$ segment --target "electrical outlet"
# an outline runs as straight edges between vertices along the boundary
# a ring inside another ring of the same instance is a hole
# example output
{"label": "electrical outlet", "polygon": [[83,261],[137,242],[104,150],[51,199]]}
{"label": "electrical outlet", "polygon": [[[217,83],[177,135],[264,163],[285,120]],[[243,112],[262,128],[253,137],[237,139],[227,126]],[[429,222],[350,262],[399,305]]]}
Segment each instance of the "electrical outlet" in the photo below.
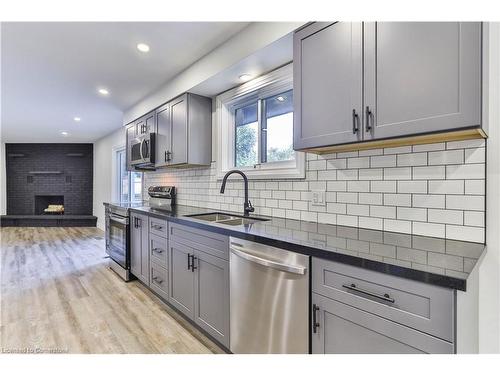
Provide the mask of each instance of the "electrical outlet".
{"label": "electrical outlet", "polygon": [[326,202],[325,201],[325,191],[317,190],[311,192],[311,205],[316,206],[325,206]]}

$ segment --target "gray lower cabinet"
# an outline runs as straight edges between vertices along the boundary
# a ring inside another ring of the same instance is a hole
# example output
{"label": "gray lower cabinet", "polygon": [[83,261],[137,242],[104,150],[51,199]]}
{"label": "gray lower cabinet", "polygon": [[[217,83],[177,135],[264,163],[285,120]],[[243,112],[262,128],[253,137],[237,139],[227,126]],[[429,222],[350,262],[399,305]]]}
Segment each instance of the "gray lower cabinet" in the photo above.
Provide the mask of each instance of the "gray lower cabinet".
{"label": "gray lower cabinet", "polygon": [[170,270],[169,281],[169,302],[173,305],[187,316],[193,319],[194,315],[194,273],[190,267],[192,254],[194,253],[194,249],[174,241],[175,240],[170,239],[169,244],[169,266]]}
{"label": "gray lower cabinet", "polygon": [[312,258],[312,341],[313,353],[453,353],[455,337],[455,294],[453,290],[406,279],[340,263],[317,258]]}
{"label": "gray lower cabinet", "polygon": [[451,343],[393,322],[362,310],[320,295],[313,292],[312,299],[314,314],[313,323],[317,324],[312,333],[312,354],[398,354],[429,353],[452,354],[454,349]]}
{"label": "gray lower cabinet", "polygon": [[194,283],[195,308],[194,321],[213,337],[227,347],[229,347],[229,328],[230,324],[229,317],[229,262],[206,253],[199,251],[195,251],[195,259],[194,263],[196,268]]}
{"label": "gray lower cabinet", "polygon": [[481,64],[482,24],[478,22],[401,22],[355,23],[335,22],[331,23],[313,23],[297,31],[294,36],[294,146],[295,150],[319,148],[357,142],[456,130],[481,126]]}
{"label": "gray lower cabinet", "polygon": [[220,255],[227,255],[227,237],[218,234],[192,228],[177,224],[170,223],[169,254],[169,302],[191,319],[201,328],[224,346],[229,348],[229,261]]}
{"label": "gray lower cabinet", "polygon": [[132,274],[147,285],[149,285],[150,279],[149,235],[148,216],[136,213],[131,213],[130,218],[130,235],[131,269]]}
{"label": "gray lower cabinet", "polygon": [[209,165],[211,162],[211,121],[212,111],[210,98],[188,93],[186,93],[174,99],[156,110],[156,123],[157,127],[156,142],[156,167],[166,167],[170,166],[174,167],[194,165]]}

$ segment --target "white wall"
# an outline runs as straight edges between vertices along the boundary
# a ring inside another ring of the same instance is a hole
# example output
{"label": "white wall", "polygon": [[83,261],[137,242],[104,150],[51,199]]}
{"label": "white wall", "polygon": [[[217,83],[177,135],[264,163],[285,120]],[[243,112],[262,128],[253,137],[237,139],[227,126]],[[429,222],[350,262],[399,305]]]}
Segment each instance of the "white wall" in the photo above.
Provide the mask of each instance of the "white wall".
{"label": "white wall", "polygon": [[485,45],[488,52],[486,57],[484,73],[488,83],[485,87],[484,97],[485,103],[485,110],[483,114],[483,121],[487,123],[489,136],[487,147],[487,197],[486,201],[487,211],[487,232],[486,236],[487,250],[483,260],[479,266],[479,349],[480,353],[500,353],[500,233],[499,228],[500,222],[500,106],[500,23],[496,22],[491,24],[485,30]]}
{"label": "white wall", "polygon": [[226,69],[239,62],[243,59],[281,38],[294,30],[304,24],[295,22],[256,22],[251,24],[233,37],[193,64],[155,92],[142,100],[124,113],[124,125],[130,122],[165,102],[187,91]]}
{"label": "white wall", "polygon": [[126,133],[123,127],[116,131],[94,142],[94,178],[93,211],[94,215],[98,217],[97,224],[99,228],[104,230],[105,226],[105,216],[103,202],[111,202],[114,200],[113,193],[113,180],[116,175],[113,151],[116,147],[125,145]]}

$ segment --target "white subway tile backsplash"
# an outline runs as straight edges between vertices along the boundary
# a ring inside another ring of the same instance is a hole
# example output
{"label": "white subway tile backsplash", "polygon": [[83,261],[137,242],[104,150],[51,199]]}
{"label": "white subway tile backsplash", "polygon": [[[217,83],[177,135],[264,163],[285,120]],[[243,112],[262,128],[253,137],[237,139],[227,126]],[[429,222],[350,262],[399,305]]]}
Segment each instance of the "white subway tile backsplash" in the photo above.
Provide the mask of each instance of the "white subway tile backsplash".
{"label": "white subway tile backsplash", "polygon": [[411,153],[412,151],[412,146],[399,146],[401,147],[384,148],[384,154],[392,154],[407,153]]}
{"label": "white subway tile backsplash", "polygon": [[427,165],[427,153],[424,152],[422,153],[401,154],[397,155],[397,166],[423,166]]}
{"label": "white subway tile backsplash", "polygon": [[443,143],[433,143],[431,144],[430,144],[413,145],[412,150],[413,152],[417,152],[434,151],[445,150],[447,144]]}
{"label": "white subway tile backsplash", "polygon": [[370,205],[370,216],[372,217],[387,218],[396,219],[396,207],[382,206],[376,206],[372,205],[371,207]]}
{"label": "white subway tile backsplash", "polygon": [[427,219],[427,210],[422,208],[397,207],[397,219],[403,220],[418,221],[426,221]]}
{"label": "white subway tile backsplash", "polygon": [[465,185],[463,180],[432,180],[434,181],[429,181],[428,185],[429,193],[432,194],[464,194],[464,187]]}
{"label": "white subway tile backsplash", "polygon": [[485,179],[485,164],[467,164],[465,165],[452,165],[446,166],[446,179]]}
{"label": "white subway tile backsplash", "polygon": [[477,227],[461,226],[450,225],[446,225],[446,233],[449,239],[453,239],[465,241],[478,242],[484,242],[485,233],[484,228]]}
{"label": "white subway tile backsplash", "polygon": [[475,211],[485,211],[485,203],[484,196],[473,196],[465,195],[461,196],[457,195],[447,195],[446,198],[446,209],[457,209]]}
{"label": "white subway tile backsplash", "polygon": [[348,181],[347,184],[347,189],[348,191],[357,192],[369,192],[370,190],[370,182],[368,181]]}
{"label": "white subway tile backsplash", "polygon": [[411,168],[409,167],[398,167],[396,168],[384,168],[384,180],[410,180],[411,178]]}
{"label": "white subway tile backsplash", "polygon": [[428,166],[426,167],[413,167],[413,179],[416,180],[425,180],[444,179],[445,177],[445,167],[443,166]]}
{"label": "white subway tile backsplash", "polygon": [[397,186],[397,192],[400,193],[427,193],[427,181],[398,181]]}
{"label": "white subway tile backsplash", "polygon": [[371,181],[370,184],[372,193],[373,192],[379,192],[386,193],[384,192],[391,193],[395,193],[396,191],[396,181]]}
{"label": "white subway tile backsplash", "polygon": [[473,140],[469,140],[457,141],[447,142],[447,144],[446,148],[449,149],[460,149],[475,148],[484,147],[485,145],[485,140],[483,139],[471,139]]}
{"label": "white subway tile backsplash", "polygon": [[485,181],[483,180],[465,180],[465,194],[474,195],[484,195],[485,193]]}
{"label": "white subway tile backsplash", "polygon": [[412,233],[416,235],[428,236],[433,237],[445,237],[445,224],[439,224],[419,222],[413,222],[412,227]]}
{"label": "white subway tile backsplash", "polygon": [[383,169],[379,168],[374,168],[372,169],[360,169],[358,173],[358,176],[359,180],[382,180],[383,178]]}
{"label": "white subway tile backsplash", "polygon": [[359,205],[360,204],[365,204],[382,205],[383,203],[383,194],[381,193],[359,193],[358,198]]}
{"label": "white subway tile backsplash", "polygon": [[485,148],[473,148],[471,149],[465,149],[465,163],[469,164],[470,163],[484,163],[485,161],[485,157],[486,151],[485,153]]}
{"label": "white subway tile backsplash", "polygon": [[466,211],[464,213],[464,222],[463,224],[467,226],[471,226],[484,227],[485,225],[485,212]]}
{"label": "white subway tile backsplash", "polygon": [[385,193],[383,199],[383,204],[387,206],[393,206],[410,207],[411,205],[411,194],[395,194]]}
{"label": "white subway tile backsplash", "polygon": [[428,209],[428,222],[441,223],[449,224],[464,225],[464,216],[463,211],[452,210],[436,209]]}
{"label": "white subway tile backsplash", "polygon": [[389,219],[384,219],[383,230],[388,231],[411,234],[412,230],[411,223],[410,221],[397,220]]}
{"label": "white subway tile backsplash", "polygon": [[359,226],[363,228],[373,229],[378,230],[383,230],[383,219],[379,218],[366,217],[360,216],[358,222]]}
{"label": "white subway tile backsplash", "polygon": [[[256,209],[256,214],[308,221],[423,235],[483,242],[485,223],[484,207],[485,189],[485,141],[473,140],[367,150],[319,155],[307,154],[306,179],[254,180],[249,181],[249,196]],[[237,180],[229,180],[225,195],[219,194],[220,182],[216,177],[216,166],[213,162],[211,167],[185,170],[169,170],[145,173],[144,190],[153,185],[171,184],[177,186],[177,204],[200,206],[216,210],[241,211],[244,197],[243,184]],[[325,206],[311,205],[312,191],[325,191]],[[418,255],[405,254],[403,247],[399,262],[411,262],[412,267],[418,267]],[[374,258],[385,256],[376,254],[367,254]],[[439,271],[439,266],[426,266]]]}
{"label": "white subway tile backsplash", "polygon": [[445,208],[446,196],[444,195],[433,195],[413,194],[412,199],[412,207],[431,208]]}
{"label": "white subway tile backsplash", "polygon": [[368,157],[359,157],[357,158],[350,158],[346,161],[348,162],[347,166],[349,169],[362,168],[368,168],[370,165],[370,158]]}
{"label": "white subway tile backsplash", "polygon": [[458,164],[463,164],[464,160],[464,150],[453,150],[451,151],[447,151],[429,152],[429,165],[437,165]]}
{"label": "white subway tile backsplash", "polygon": [[372,156],[371,159],[371,168],[384,167],[395,167],[396,165],[396,155],[389,155],[385,156]]}

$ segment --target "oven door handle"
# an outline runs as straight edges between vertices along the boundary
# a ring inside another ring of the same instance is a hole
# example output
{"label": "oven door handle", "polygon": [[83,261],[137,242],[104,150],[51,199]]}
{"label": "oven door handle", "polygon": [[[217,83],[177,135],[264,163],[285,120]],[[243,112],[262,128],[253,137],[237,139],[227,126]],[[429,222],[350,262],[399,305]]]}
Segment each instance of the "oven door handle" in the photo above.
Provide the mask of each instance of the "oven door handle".
{"label": "oven door handle", "polygon": [[128,219],[126,218],[122,218],[118,216],[112,214],[109,216],[111,221],[114,221],[124,225],[128,225]]}

